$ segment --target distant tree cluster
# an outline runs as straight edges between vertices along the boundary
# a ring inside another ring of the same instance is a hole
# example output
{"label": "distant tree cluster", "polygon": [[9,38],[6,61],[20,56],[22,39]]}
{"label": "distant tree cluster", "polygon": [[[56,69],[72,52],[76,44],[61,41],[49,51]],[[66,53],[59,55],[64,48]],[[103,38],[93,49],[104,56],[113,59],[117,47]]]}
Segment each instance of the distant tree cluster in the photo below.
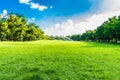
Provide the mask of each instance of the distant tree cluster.
{"label": "distant tree cluster", "polygon": [[110,18],[109,20],[104,22],[104,23],[95,30],[89,30],[84,33],[80,35],[76,35],[68,36],[73,40],[78,41],[82,40],[91,41],[106,42],[111,43],[119,43],[120,39],[120,16],[118,17],[115,16],[115,17]]}
{"label": "distant tree cluster", "polygon": [[12,14],[10,15],[6,18],[5,19],[1,18],[0,19],[0,40],[3,41],[30,41],[44,39],[45,35],[44,37],[44,32],[40,29],[39,28],[36,24],[32,23],[27,24],[27,21],[25,17],[18,15]]}
{"label": "distant tree cluster", "polygon": [[67,41],[71,41],[73,39],[68,38],[70,37],[58,36],[50,36],[49,40],[60,40]]}

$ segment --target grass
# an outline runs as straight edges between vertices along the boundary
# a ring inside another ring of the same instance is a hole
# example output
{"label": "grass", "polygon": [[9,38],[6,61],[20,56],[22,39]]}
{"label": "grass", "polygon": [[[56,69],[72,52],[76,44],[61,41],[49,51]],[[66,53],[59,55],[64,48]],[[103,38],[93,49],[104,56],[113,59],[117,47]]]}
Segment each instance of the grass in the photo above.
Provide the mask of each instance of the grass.
{"label": "grass", "polygon": [[0,42],[0,80],[120,80],[120,45],[107,44],[103,43],[84,42],[56,41],[35,41],[33,42]]}

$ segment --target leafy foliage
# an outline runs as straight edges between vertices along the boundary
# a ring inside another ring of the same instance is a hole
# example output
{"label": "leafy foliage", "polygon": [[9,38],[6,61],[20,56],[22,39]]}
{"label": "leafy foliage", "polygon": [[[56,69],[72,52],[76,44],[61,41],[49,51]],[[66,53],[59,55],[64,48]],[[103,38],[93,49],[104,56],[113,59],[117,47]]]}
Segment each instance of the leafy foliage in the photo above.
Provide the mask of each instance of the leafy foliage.
{"label": "leafy foliage", "polygon": [[[101,25],[95,30],[89,30],[84,33],[81,35],[74,35],[69,37],[73,40],[76,40],[81,41],[79,40],[84,40],[89,41],[87,40],[92,41],[104,42],[113,43],[118,43],[120,40],[120,16],[118,17],[115,16],[115,17],[110,18],[109,20],[105,22]],[[72,37],[76,36],[76,38],[75,39]]]}
{"label": "leafy foliage", "polygon": [[6,21],[2,21],[2,18],[0,21],[0,40],[3,41],[28,41],[37,40],[44,39],[44,33],[40,28],[39,30],[39,26],[35,25],[37,24],[31,23],[27,24],[27,21],[25,17],[18,14],[14,15],[16,14],[11,14],[4,20]]}
{"label": "leafy foliage", "polygon": [[68,37],[70,36],[63,37],[65,36],[50,36],[50,39],[48,40],[61,40],[66,41],[70,41],[73,40]]}

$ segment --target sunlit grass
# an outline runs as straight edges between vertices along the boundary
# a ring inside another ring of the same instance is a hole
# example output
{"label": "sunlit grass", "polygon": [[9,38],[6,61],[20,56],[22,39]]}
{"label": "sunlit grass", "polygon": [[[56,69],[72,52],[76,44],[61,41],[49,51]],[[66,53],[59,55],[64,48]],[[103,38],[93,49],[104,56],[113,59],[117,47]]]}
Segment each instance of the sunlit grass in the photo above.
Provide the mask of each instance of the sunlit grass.
{"label": "sunlit grass", "polygon": [[107,44],[103,43],[83,42],[62,41],[34,41],[32,42],[0,42],[0,80],[120,80],[120,45]]}

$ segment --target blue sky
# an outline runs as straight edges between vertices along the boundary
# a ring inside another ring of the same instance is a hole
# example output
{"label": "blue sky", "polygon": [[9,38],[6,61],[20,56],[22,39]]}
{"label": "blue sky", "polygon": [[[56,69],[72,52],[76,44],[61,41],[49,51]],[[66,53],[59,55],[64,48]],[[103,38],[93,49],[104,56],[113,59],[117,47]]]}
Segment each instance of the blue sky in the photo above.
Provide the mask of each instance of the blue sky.
{"label": "blue sky", "polygon": [[[97,1],[98,0],[91,2],[93,1],[87,0],[73,0],[75,1],[71,0],[12,0],[4,1],[6,0],[1,0],[0,3],[0,11],[2,12],[3,9],[7,10],[9,14],[10,13],[19,13],[25,15],[28,20],[32,21],[31,18],[35,18],[35,21],[32,22],[34,22],[38,24],[43,29],[44,29],[55,23],[64,21],[65,20],[72,16],[76,15],[77,14],[82,14],[88,11],[89,9],[90,11],[91,6],[94,5]],[[31,8],[31,6],[26,4],[27,3],[32,3],[30,2],[37,4],[42,5],[47,7],[47,9],[41,11],[36,8]],[[46,23],[44,22],[47,21]],[[49,21],[49,25],[48,23]]]}
{"label": "blue sky", "polygon": [[[6,9],[9,13],[11,12],[15,13],[19,13],[23,14],[27,17],[30,18],[35,17],[37,19],[41,19],[45,17],[57,16],[61,17],[59,16],[71,16],[76,14],[80,14],[85,12],[89,10],[94,3],[98,1],[97,0],[93,2],[89,0],[73,0],[75,1],[71,0],[31,0],[31,2],[36,3],[40,4],[38,5],[43,5],[48,7],[48,9],[41,11],[37,9],[30,8],[30,6],[22,3],[21,4],[19,0],[11,0],[5,1],[7,0],[1,0],[0,3],[0,11],[2,12],[3,9]],[[51,7],[53,8],[50,8]]]}
{"label": "blue sky", "polygon": [[[8,15],[8,13],[19,13],[25,15],[29,22],[33,22],[40,26],[46,33],[46,34],[51,35],[64,35],[60,33],[63,33],[66,35],[69,35],[69,33],[66,34],[67,30],[66,33],[64,30],[65,26],[69,26],[71,25],[70,24],[74,24],[74,26],[72,25],[71,26],[73,26],[68,28],[75,28],[75,26],[78,23],[84,22],[86,20],[90,19],[91,15],[93,17],[95,17],[95,15],[105,13],[104,9],[111,9],[112,6],[109,8],[106,6],[105,5],[112,3],[118,3],[118,0],[113,2],[111,1],[113,0],[6,0],[1,0],[0,3],[0,14],[3,14],[3,10],[6,10]],[[74,34],[76,33],[80,33],[77,31],[72,31],[70,33]],[[58,31],[59,33],[57,33],[55,28],[59,29]],[[49,33],[49,32],[54,32],[50,34]],[[63,27],[64,25],[64,27],[62,30],[61,28]],[[60,27],[61,25],[62,27]],[[88,25],[87,27],[89,27]],[[116,10],[116,7],[115,8]],[[82,20],[84,21],[81,21]]]}

